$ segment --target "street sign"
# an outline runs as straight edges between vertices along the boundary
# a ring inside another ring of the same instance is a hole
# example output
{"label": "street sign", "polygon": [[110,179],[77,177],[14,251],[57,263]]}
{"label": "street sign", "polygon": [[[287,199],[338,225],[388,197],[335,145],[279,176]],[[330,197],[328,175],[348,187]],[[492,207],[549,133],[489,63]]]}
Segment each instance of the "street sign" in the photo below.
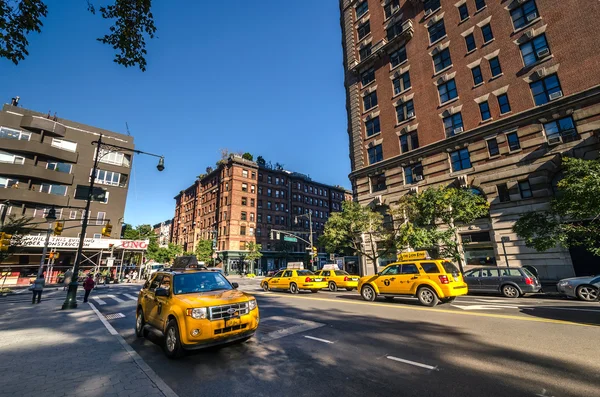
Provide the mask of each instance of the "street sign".
{"label": "street sign", "polygon": [[107,261],[106,263],[107,267],[112,267],[114,264],[115,258],[113,257],[109,257],[108,259],[107,257]]}
{"label": "street sign", "polygon": [[335,254],[330,254],[330,260],[333,261],[335,260]]}
{"label": "street sign", "polygon": [[296,237],[286,236],[284,236],[283,240],[287,242],[294,242],[294,243],[298,241]]}

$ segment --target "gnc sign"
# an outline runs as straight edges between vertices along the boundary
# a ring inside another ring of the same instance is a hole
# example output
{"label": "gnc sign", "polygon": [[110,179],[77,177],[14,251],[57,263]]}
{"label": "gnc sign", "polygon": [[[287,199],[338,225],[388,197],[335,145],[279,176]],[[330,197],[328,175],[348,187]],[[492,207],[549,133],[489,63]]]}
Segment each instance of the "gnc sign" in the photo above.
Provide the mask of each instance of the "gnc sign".
{"label": "gnc sign", "polygon": [[[86,238],[84,241],[84,249],[113,250],[131,250],[144,251],[148,249],[149,240],[136,240],[114,239],[108,239],[104,238],[100,239],[90,238]],[[53,248],[77,249],[79,242],[79,238],[51,236],[50,238],[48,247]],[[45,241],[45,236],[37,236],[27,235],[22,238],[20,246],[22,247],[43,248]]]}
{"label": "gnc sign", "polygon": [[123,249],[140,250],[146,250],[148,247],[148,241],[127,240],[121,240],[121,245]]}

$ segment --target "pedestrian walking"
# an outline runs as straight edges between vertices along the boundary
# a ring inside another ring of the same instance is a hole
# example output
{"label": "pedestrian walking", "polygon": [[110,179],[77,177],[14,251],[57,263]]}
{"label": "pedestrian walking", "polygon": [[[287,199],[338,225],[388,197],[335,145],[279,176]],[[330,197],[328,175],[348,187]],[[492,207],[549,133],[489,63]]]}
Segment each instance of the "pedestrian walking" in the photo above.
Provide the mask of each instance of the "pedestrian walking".
{"label": "pedestrian walking", "polygon": [[45,286],[45,280],[43,274],[40,274],[36,279],[32,285],[33,296],[32,299],[32,304],[35,304],[36,298],[37,296],[37,303],[39,304],[41,300],[42,293]]}
{"label": "pedestrian walking", "polygon": [[91,292],[95,285],[92,274],[90,273],[87,278],[84,282],[83,284],[85,292],[84,299],[84,303],[88,302],[88,298]]}
{"label": "pedestrian walking", "polygon": [[133,281],[135,281],[137,278],[137,271],[133,271],[132,276]]}

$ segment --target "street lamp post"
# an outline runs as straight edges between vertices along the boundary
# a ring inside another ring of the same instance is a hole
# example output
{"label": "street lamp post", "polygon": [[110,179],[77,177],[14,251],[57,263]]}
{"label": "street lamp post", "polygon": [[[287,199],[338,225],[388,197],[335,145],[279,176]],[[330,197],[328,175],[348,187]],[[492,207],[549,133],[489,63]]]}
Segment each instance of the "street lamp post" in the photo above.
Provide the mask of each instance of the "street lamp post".
{"label": "street lamp post", "polygon": [[296,218],[303,217],[307,217],[309,222],[309,236],[310,254],[310,258],[311,270],[314,270],[314,265],[313,248],[314,244],[313,243],[313,239],[312,218],[312,210],[309,209],[308,213],[307,214],[303,214],[295,217],[295,221],[296,225],[298,223],[298,219]]}
{"label": "street lamp post", "polygon": [[45,242],[43,249],[42,255],[37,275],[38,279],[43,273],[43,266],[44,268],[49,242],[50,236],[53,230],[52,224],[56,219],[55,210],[52,206],[48,211],[46,218],[48,225]]}
{"label": "street lamp post", "polygon": [[[104,156],[115,151],[127,151],[138,154],[143,154],[160,158],[156,168],[159,172],[164,170],[164,156],[158,155],[116,145],[107,143],[102,141],[103,134],[100,134],[98,140],[93,142],[97,147],[87,195],[85,210],[76,258],[73,270],[73,277],[68,289],[67,295],[65,301],[62,306],[62,309],[72,309],[77,307],[76,295],[78,286],[78,277],[82,254],[83,246],[85,238],[93,192],[94,184],[97,172],[98,161]],[[101,154],[101,149],[108,149],[105,153]]]}

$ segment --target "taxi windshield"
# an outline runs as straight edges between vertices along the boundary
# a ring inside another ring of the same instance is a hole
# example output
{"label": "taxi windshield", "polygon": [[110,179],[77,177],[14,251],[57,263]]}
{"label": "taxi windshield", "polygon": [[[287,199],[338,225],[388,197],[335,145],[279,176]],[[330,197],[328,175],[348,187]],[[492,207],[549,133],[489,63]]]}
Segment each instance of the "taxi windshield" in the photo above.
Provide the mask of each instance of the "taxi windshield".
{"label": "taxi windshield", "polygon": [[225,290],[231,290],[233,289],[231,285],[227,280],[227,279],[217,272],[193,272],[195,273],[190,273],[175,275],[174,280],[174,295]]}
{"label": "taxi windshield", "polygon": [[297,272],[298,276],[305,276],[314,275],[314,273],[312,271],[308,270],[298,270]]}

